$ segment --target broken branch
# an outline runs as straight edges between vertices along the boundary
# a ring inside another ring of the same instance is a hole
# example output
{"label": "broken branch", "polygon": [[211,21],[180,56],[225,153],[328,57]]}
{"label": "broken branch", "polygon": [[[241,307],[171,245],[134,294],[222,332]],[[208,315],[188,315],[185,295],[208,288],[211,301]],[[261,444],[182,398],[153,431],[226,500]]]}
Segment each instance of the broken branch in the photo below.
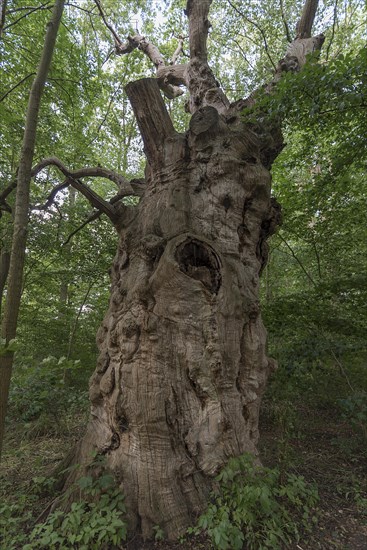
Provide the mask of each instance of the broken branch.
{"label": "broken branch", "polygon": [[[162,55],[157,47],[143,36],[138,34],[127,37],[127,40],[124,44],[113,28],[108,22],[106,18],[99,0],[94,0],[105,25],[113,35],[115,43],[115,51],[117,55],[123,55],[131,53],[135,49],[140,49],[150,60],[154,65],[157,71],[158,85],[169,100],[179,96],[184,93],[179,86],[182,85],[187,85],[186,72],[186,65],[167,66]],[[176,61],[181,50],[182,52],[183,41],[176,50],[174,57]]]}
{"label": "broken branch", "polygon": [[303,9],[302,13],[301,18],[297,25],[297,34],[296,39],[307,38],[311,37],[311,32],[315,17],[318,6],[319,0],[306,0]]}
{"label": "broken branch", "polygon": [[175,132],[172,122],[160,93],[157,80],[152,78],[146,78],[128,84],[125,89],[131,103],[143,139],[145,152],[150,165],[153,167],[159,164],[161,160],[163,145],[166,138],[174,136]]}
{"label": "broken branch", "polygon": [[190,33],[189,37],[190,53],[190,60],[187,71],[188,79],[188,88],[190,95],[190,99],[187,110],[193,114],[200,108],[206,106],[213,106],[221,113],[225,112],[229,106],[229,101],[220,87],[212,71],[209,66],[207,58],[207,40],[210,23],[208,19],[209,11],[212,0],[187,0],[186,13],[189,19],[189,25]]}
{"label": "broken branch", "polygon": [[158,48],[143,36],[136,34],[138,35],[128,37],[128,43],[116,49],[116,53],[119,55],[130,53],[133,49],[137,48],[145,54],[155,66],[157,73],[158,84],[164,93],[170,100],[183,94],[183,90],[178,86],[183,85],[187,86],[187,80],[186,73],[187,65],[166,65],[163,57]]}

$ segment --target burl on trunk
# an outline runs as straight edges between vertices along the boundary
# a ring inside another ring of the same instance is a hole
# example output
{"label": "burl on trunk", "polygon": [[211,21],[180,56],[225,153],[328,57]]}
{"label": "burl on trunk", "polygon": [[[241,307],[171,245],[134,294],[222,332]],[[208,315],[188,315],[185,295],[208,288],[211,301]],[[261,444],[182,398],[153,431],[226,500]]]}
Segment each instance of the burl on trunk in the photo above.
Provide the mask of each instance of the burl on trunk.
{"label": "burl on trunk", "polygon": [[155,79],[145,79],[128,85],[127,89],[143,138],[148,164],[147,185],[144,197],[136,208],[120,206],[119,246],[112,270],[111,304],[98,334],[100,354],[97,367],[90,384],[92,415],[86,435],[80,446],[78,459],[83,462],[94,449],[106,455],[108,465],[115,474],[126,497],[129,527],[149,537],[158,524],[171,539],[183,532],[204,509],[214,476],[229,458],[248,451],[256,455],[259,407],[267,376],[275,363],[266,356],[266,335],[259,309],[259,273],[266,259],[266,239],[276,226],[280,210],[270,195],[270,178],[259,139],[229,107],[227,114],[221,114],[212,106],[202,107],[193,114],[187,134],[179,134],[174,130]]}

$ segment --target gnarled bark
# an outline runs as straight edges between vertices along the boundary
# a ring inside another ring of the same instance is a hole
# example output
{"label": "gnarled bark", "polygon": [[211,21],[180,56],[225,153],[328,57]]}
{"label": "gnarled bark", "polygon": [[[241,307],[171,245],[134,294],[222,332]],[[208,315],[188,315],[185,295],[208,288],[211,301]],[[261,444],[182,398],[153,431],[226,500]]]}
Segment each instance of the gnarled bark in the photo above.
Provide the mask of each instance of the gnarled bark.
{"label": "gnarled bark", "polygon": [[[86,434],[78,446],[73,461],[88,464],[92,450],[104,454],[109,468],[113,471],[126,498],[129,529],[150,537],[158,524],[169,538],[175,538],[186,530],[204,508],[216,474],[229,458],[248,452],[257,455],[259,407],[267,378],[276,363],[266,355],[266,334],[259,309],[259,276],[267,260],[267,240],[280,222],[280,207],[271,195],[270,167],[283,145],[280,126],[262,121],[257,125],[247,126],[240,117],[241,109],[255,98],[230,104],[217,84],[207,61],[206,43],[210,0],[187,0],[190,31],[190,58],[185,75],[190,94],[189,109],[193,114],[188,131],[181,135],[174,130],[158,88],[159,80],[145,79],[129,84],[127,89],[143,139],[148,164],[145,193],[136,209],[118,206],[116,225],[120,239],[111,274],[112,282],[109,308],[97,337],[100,353],[96,370],[90,382],[91,417]],[[73,472],[66,481],[69,486],[77,473]],[[294,53],[298,68],[304,62]],[[279,76],[277,70],[268,92]]]}
{"label": "gnarled bark", "polygon": [[[248,451],[256,455],[259,405],[267,377],[275,363],[265,355],[266,335],[259,309],[259,274],[266,257],[265,241],[279,219],[277,206],[270,198],[270,174],[261,162],[261,145],[257,136],[240,122],[230,123],[212,107],[204,107],[195,112],[186,135],[170,131],[156,141],[157,110],[146,111],[145,89],[159,88],[153,79],[133,83],[135,92],[133,104],[138,121],[144,111],[144,123],[141,127],[151,170],[146,192],[132,221],[121,219],[119,248],[113,266],[110,306],[98,335],[100,354],[97,368],[90,384],[92,414],[86,435],[79,448],[76,460],[84,462],[93,450],[106,454],[108,465],[114,472],[126,497],[130,529],[140,528],[144,536],[152,536],[154,525],[159,524],[171,539],[183,532],[205,505],[214,476],[229,458]],[[160,120],[168,116],[162,101]]]}

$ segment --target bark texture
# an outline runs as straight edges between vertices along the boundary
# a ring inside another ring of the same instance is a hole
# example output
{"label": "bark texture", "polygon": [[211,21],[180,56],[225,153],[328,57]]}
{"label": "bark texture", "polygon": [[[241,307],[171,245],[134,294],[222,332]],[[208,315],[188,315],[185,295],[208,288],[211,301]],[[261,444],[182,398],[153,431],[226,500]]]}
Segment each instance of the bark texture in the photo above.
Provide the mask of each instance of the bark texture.
{"label": "bark texture", "polygon": [[306,0],[304,4],[300,20],[297,25],[297,38],[307,38],[311,36],[311,32],[313,24],[316,14],[319,2],[319,0]]}
{"label": "bark texture", "polygon": [[93,449],[105,454],[110,468],[115,472],[128,504],[130,529],[140,529],[146,538],[152,535],[154,525],[160,525],[168,537],[174,538],[188,527],[205,506],[213,477],[229,458],[248,451],[256,455],[259,405],[267,377],[275,363],[266,356],[266,335],[259,309],[259,273],[266,259],[266,239],[279,221],[279,208],[270,197],[271,176],[261,161],[261,144],[259,138],[237,118],[221,116],[213,107],[202,107],[193,116],[187,134],[177,134],[172,126],[156,141],[150,138],[160,135],[154,122],[168,117],[163,102],[155,109],[147,112],[140,104],[150,89],[152,100],[159,91],[156,80],[145,79],[130,86],[129,93],[145,143],[150,169],[145,195],[132,214],[124,207],[119,225],[120,245],[113,265],[110,307],[98,335],[100,355],[90,386],[92,414],[87,433],[78,450],[77,460],[85,462]]}
{"label": "bark texture", "polygon": [[[71,461],[88,465],[93,450],[105,455],[108,467],[113,471],[126,498],[129,528],[147,538],[153,535],[155,525],[159,525],[167,537],[174,539],[186,530],[205,508],[215,475],[231,457],[248,452],[257,455],[259,407],[267,378],[276,363],[266,355],[266,335],[259,309],[259,276],[267,260],[267,240],[280,222],[280,207],[271,196],[270,167],[283,145],[280,123],[268,124],[265,113],[257,125],[247,126],[240,117],[241,108],[256,102],[256,96],[230,104],[218,85],[207,61],[206,41],[209,25],[208,17],[211,0],[188,0],[186,9],[190,32],[190,61],[182,71],[190,94],[188,109],[193,115],[187,132],[181,135],[174,130],[159,91],[159,70],[167,71],[158,51],[139,39],[124,45],[119,41],[120,54],[140,46],[157,67],[157,79],[145,79],[128,85],[127,90],[143,139],[147,163],[145,192],[137,208],[115,204],[115,225],[121,237],[111,273],[111,296],[109,308],[97,337],[100,353],[96,370],[90,381],[91,418],[85,435]],[[291,45],[265,92],[270,93],[284,70],[299,70],[316,44],[306,34],[315,10],[312,6],[302,24],[303,32]],[[166,82],[174,85],[182,83],[171,75]],[[67,486],[73,481],[74,473],[67,479]]]}

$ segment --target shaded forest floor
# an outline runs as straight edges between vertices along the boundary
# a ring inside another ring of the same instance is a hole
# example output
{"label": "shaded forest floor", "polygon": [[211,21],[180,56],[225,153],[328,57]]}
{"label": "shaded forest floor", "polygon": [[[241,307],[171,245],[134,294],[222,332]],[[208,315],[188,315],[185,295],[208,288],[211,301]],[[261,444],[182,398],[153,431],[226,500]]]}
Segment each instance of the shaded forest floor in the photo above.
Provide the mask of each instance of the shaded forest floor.
{"label": "shaded forest floor", "polygon": [[[297,544],[290,546],[290,550],[364,550],[367,546],[367,452],[365,439],[340,418],[337,412],[330,409],[322,410],[303,405],[297,411],[284,409],[276,415],[265,403],[262,414],[260,454],[264,465],[304,476],[307,481],[317,483],[320,498],[319,509],[319,522],[312,532]],[[47,485],[47,478],[63,457],[65,452],[81,434],[85,420],[85,414],[70,421],[66,429],[52,433],[29,433],[33,426],[17,423],[9,425],[6,445],[0,477],[0,502],[14,505],[14,516],[28,506],[31,498],[32,508],[27,521],[29,528],[48,504],[50,497],[44,497],[37,487]],[[213,549],[209,541],[195,537],[182,542],[172,543],[165,541],[143,543],[137,537],[123,547],[127,550],[206,550]],[[9,522],[17,521],[15,516]]]}
{"label": "shaded forest floor", "polygon": [[269,466],[275,466],[279,459],[285,463],[281,466],[305,477],[306,481],[316,482],[319,493],[319,521],[311,535],[294,547],[295,549],[312,550],[316,549],[363,550],[367,547],[367,451],[364,441],[344,422],[330,410],[312,410],[304,408],[299,411],[299,418],[302,423],[297,434],[292,434],[288,439],[272,426],[263,421],[262,431],[261,454],[264,463]]}

